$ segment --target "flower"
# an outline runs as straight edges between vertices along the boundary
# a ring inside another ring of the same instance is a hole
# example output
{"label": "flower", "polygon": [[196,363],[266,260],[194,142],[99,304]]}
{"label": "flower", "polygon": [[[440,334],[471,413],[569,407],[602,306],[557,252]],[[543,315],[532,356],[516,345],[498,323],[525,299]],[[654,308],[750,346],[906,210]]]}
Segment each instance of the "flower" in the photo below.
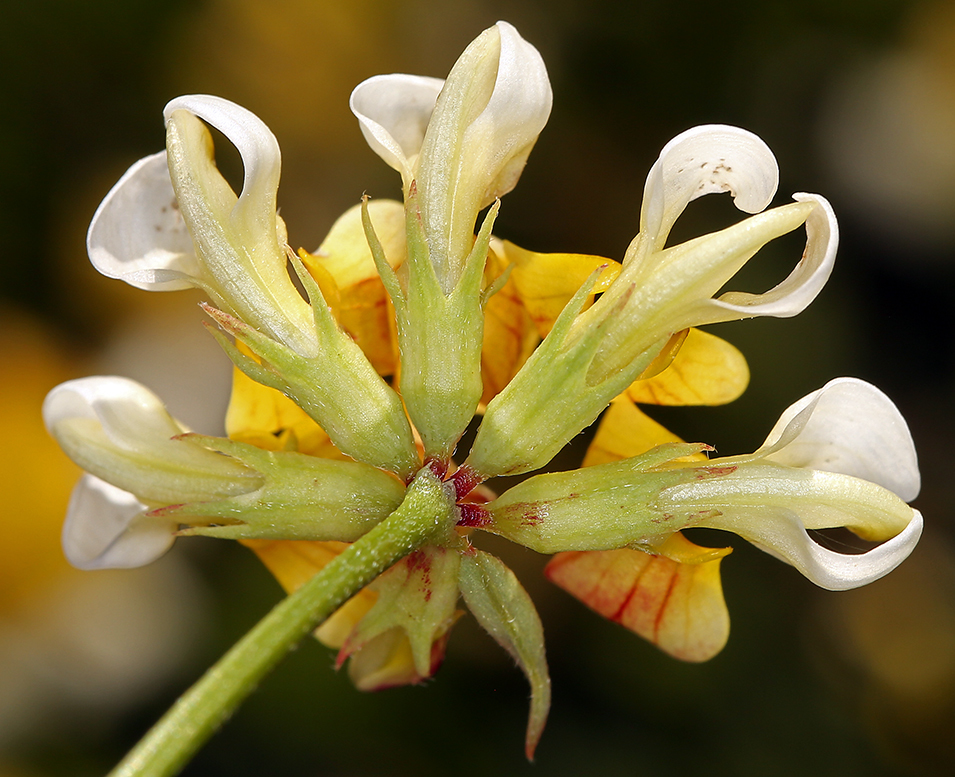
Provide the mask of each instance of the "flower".
{"label": "flower", "polygon": [[415,183],[423,230],[427,237],[436,277],[445,295],[451,293],[462,273],[464,260],[471,252],[474,222],[479,211],[515,187],[529,154],[550,114],[552,93],[546,69],[538,51],[507,22],[499,22],[476,38],[457,61],[446,81],[400,74],[372,77],[353,90],[350,104],[372,149],[401,174],[406,197]]}
{"label": "flower", "polygon": [[252,445],[191,434],[167,414],[159,399],[140,384],[119,377],[94,377],[65,382],[50,392],[42,408],[47,428],[68,455],[88,471],[73,494],[64,531],[64,547],[69,561],[82,568],[127,567],[148,563],[164,553],[178,534],[201,534],[227,538],[356,539],[400,505],[404,491],[401,482],[381,470],[355,461],[334,461],[285,450],[264,450]]}
{"label": "flower", "polygon": [[[135,164],[107,197],[90,226],[90,258],[106,274],[155,291],[199,285],[218,307],[206,306],[217,339],[236,366],[226,439],[193,434],[169,416],[151,391],[120,377],[70,381],[51,391],[43,410],[47,426],[67,453],[88,472],[76,490],[63,534],[67,557],[85,568],[141,565],[164,552],[176,536],[198,534],[241,540],[255,551],[289,592],[319,590],[308,583],[319,570],[353,562],[369,575],[342,574],[348,599],[315,633],[338,650],[357,686],[369,689],[421,681],[439,666],[460,595],[482,626],[516,659],[532,685],[526,749],[531,756],[548,715],[550,692],[541,623],[530,597],[504,563],[470,543],[473,529],[485,529],[554,556],[548,575],[583,600],[682,658],[701,661],[721,649],[729,628],[717,569],[728,550],[697,548],[679,532],[699,525],[727,529],[778,555],[825,588],[852,587],[884,575],[912,551],[922,518],[904,503],[917,492],[917,466],[905,423],[888,398],[862,381],[838,380],[792,407],[755,454],[707,461],[708,444],[685,444],[637,411],[635,402],[719,404],[737,397],[749,379],[745,361],[735,348],[693,326],[757,315],[792,316],[812,302],[831,272],[838,231],[830,207],[816,194],[764,213],[777,185],[776,161],[761,139],[737,127],[707,126],[688,131],[667,144],[647,179],[640,229],[621,265],[597,257],[534,254],[491,236],[501,196],[512,188],[550,112],[551,91],[540,53],[502,21],[468,46],[445,82],[400,75],[373,78],[357,87],[350,102],[370,146],[402,174],[404,203],[365,201],[339,218],[317,253],[291,252],[274,207],[280,155],[273,136],[257,118],[227,101],[203,96],[180,98],[166,106],[167,152]],[[807,252],[788,278],[766,294],[716,293],[766,242],[805,223]],[[667,248],[669,229],[692,198],[730,190],[739,209],[758,214],[726,230]],[[497,497],[481,484],[490,477],[537,470],[610,404],[582,471],[534,476]],[[237,198],[215,169],[204,119],[223,131],[243,155],[245,182]],[[884,544],[855,558],[832,553],[813,543],[806,530],[841,525]],[[475,443],[461,468],[451,458],[467,425],[483,411]],[[397,518],[417,517],[423,527],[410,546],[400,539]],[[290,263],[308,301],[297,292],[286,265]],[[474,235],[478,212],[490,204],[488,214]]]}
{"label": "flower", "polygon": [[[544,465],[654,362],[675,335],[688,327],[761,315],[784,317],[796,315],[816,297],[831,273],[837,242],[837,227],[830,205],[818,195],[796,194],[797,202],[759,214],[725,230],[669,248],[664,247],[672,224],[691,200],[708,193],[730,191],[738,208],[755,213],[767,205],[775,191],[779,174],[774,157],[764,143],[753,134],[737,128],[714,125],[691,129],[669,142],[648,175],[641,216],[641,230],[630,246],[618,272],[594,306],[583,312],[584,303],[599,279],[596,269],[555,320],[549,333],[519,375],[491,403],[465,465],[482,477],[529,472]],[[728,291],[714,300],[713,295],[768,241],[806,222],[807,246],[802,258],[788,278],[761,296]],[[514,262],[544,273],[534,265],[552,263],[551,257],[515,250]]]}
{"label": "flower", "polygon": [[[147,157],[134,164],[115,185],[94,214],[86,242],[91,261],[100,272],[146,290],[163,291],[195,287],[203,289],[216,304],[304,354],[313,354],[317,345],[310,312],[286,273],[285,228],[275,209],[281,162],[277,140],[256,115],[220,97],[192,95],[171,100],[163,110],[167,126],[167,150]],[[242,192],[237,198],[215,166],[211,136],[200,119],[219,129],[239,150],[245,170]]]}
{"label": "flower", "polygon": [[[914,445],[904,420],[891,400],[869,383],[844,377],[801,399],[785,411],[761,447],[754,454],[699,461],[690,456],[706,446],[669,443],[641,452],[637,434],[630,452],[638,455],[568,473],[538,475],[518,485],[488,505],[484,528],[545,553],[559,552],[548,568],[548,577],[603,614],[613,617],[682,659],[703,660],[720,651],[729,629],[719,582],[719,561],[729,550],[698,549],[678,534],[683,528],[706,527],[732,531],[793,566],[819,586],[836,591],[865,585],[887,574],[909,555],[921,535],[922,515],[905,503],[918,496],[919,476]],[[807,531],[844,526],[866,540],[884,543],[862,554],[840,554],[815,543]],[[663,576],[639,574],[652,562],[663,568]],[[667,634],[667,619],[678,621]]]}
{"label": "flower", "polygon": [[[92,264],[103,273],[148,290],[166,291],[198,286],[222,309],[207,309],[218,325],[247,345],[258,361],[227,347],[234,360],[261,379],[292,394],[332,436],[340,448],[353,457],[409,478],[416,462],[413,437],[398,396],[380,377],[356,344],[336,326],[318,286],[302,268],[298,274],[314,304],[305,303],[288,274],[284,226],[275,211],[281,157],[274,136],[256,116],[229,101],[203,94],[177,98],[166,105],[167,151],[138,161],[116,184],[96,212],[87,237]],[[210,135],[200,117],[219,129],[238,147],[245,169],[243,191],[237,198],[215,166]]]}
{"label": "flower", "polygon": [[407,219],[407,261],[396,274],[378,242],[370,219],[365,227],[380,274],[395,309],[403,369],[398,382],[410,418],[422,439],[426,457],[446,464],[482,398],[481,365],[483,307],[499,286],[482,287],[490,233],[499,206],[492,207],[475,241],[473,232],[478,212],[514,187],[526,160],[549,115],[552,97],[546,69],[539,53],[508,24],[501,21],[472,42],[454,65],[445,83],[408,75],[378,76],[360,84],[351,95],[351,106],[371,147],[402,175]]}

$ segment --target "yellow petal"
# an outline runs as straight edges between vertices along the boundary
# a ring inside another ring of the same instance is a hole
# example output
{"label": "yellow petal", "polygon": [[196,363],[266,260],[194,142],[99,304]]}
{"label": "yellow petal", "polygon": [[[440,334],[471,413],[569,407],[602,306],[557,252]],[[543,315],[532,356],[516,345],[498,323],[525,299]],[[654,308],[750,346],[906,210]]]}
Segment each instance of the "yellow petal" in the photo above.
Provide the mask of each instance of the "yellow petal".
{"label": "yellow petal", "polygon": [[713,657],[722,649],[728,639],[729,619],[722,592],[719,570],[720,561],[731,549],[698,548],[677,533],[668,542],[670,555],[686,559],[682,561],[629,548],[605,551],[559,553],[547,564],[546,573],[549,579],[602,615],[635,632],[672,656],[686,661],[699,662]]}
{"label": "yellow petal", "polygon": [[[680,438],[646,415],[633,403],[625,395],[612,402],[600,421],[597,432],[587,451],[582,466],[590,466],[617,461],[643,454],[652,448],[666,443],[683,442]],[[692,457],[693,460],[705,460],[705,455],[701,454]]]}
{"label": "yellow petal", "polygon": [[[348,547],[348,543],[329,541],[251,540],[241,540],[242,544],[252,549],[286,591],[290,593],[306,582]],[[377,599],[377,593],[365,587],[347,601],[314,632],[315,637],[328,647],[341,648],[358,622],[371,608]]]}
{"label": "yellow petal", "polygon": [[[533,351],[540,339],[537,329],[531,316],[525,307],[512,274],[503,287],[486,302],[482,355],[482,370],[483,392],[481,402],[485,405],[505,387],[518,371]],[[492,250],[489,254],[486,270],[487,282],[491,282],[506,270],[506,262]]]}
{"label": "yellow petal", "polygon": [[574,294],[593,272],[601,267],[605,267],[593,290],[594,294],[605,291],[610,282],[619,274],[621,266],[614,261],[595,256],[563,253],[542,254],[525,250],[507,241],[495,242],[495,250],[500,250],[510,264],[514,264],[513,279],[518,293],[542,337],[548,333],[557,317]]}
{"label": "yellow petal", "polygon": [[313,278],[317,283],[326,303],[331,309],[336,318],[340,318],[341,293],[338,282],[332,272],[313,255],[303,248],[299,248],[297,254]]}
{"label": "yellow petal", "polygon": [[739,350],[729,343],[715,336],[697,329],[690,329],[685,339],[667,367],[657,374],[648,371],[652,376],[634,382],[627,390],[626,395],[636,403],[664,405],[716,405],[730,402],[742,394],[748,384],[749,372],[745,358]]}
{"label": "yellow petal", "polygon": [[[416,668],[410,641],[406,632],[398,627],[378,635],[367,643],[358,651],[352,654],[340,654],[336,662],[339,667],[347,657],[349,661],[348,671],[349,677],[359,691],[376,691],[399,686],[416,684],[428,679],[419,674]],[[447,635],[433,645],[431,675],[437,670],[443,658]]]}
{"label": "yellow petal", "polygon": [[[316,253],[299,252],[304,263],[325,293],[328,278],[334,279],[335,291],[326,300],[333,310],[342,328],[356,341],[378,372],[383,375],[394,374],[397,362],[397,349],[388,297],[379,277],[362,227],[360,206],[354,206],[339,218]],[[405,218],[403,204],[388,200],[369,201],[369,214],[388,261],[394,268],[406,259]]]}
{"label": "yellow petal", "polygon": [[[233,375],[233,388],[225,423],[227,435],[234,440],[248,443],[267,450],[282,450],[289,449],[324,458],[342,459],[346,458],[331,442],[324,430],[290,399],[276,390],[258,383],[236,368]],[[245,346],[238,342],[239,349],[250,355]]]}

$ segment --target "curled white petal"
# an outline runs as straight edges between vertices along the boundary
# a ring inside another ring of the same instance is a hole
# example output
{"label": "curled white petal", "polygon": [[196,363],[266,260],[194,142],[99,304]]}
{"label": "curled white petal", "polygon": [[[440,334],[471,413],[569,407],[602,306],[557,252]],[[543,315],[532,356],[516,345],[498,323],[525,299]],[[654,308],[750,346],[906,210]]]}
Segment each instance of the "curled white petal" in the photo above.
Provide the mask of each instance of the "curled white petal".
{"label": "curled white petal", "polygon": [[778,165],[769,147],[756,135],[740,128],[723,125],[705,125],[690,129],[671,140],[663,149],[657,161],[651,169],[646,182],[641,217],[641,234],[651,241],[653,251],[662,249],[673,224],[690,201],[709,193],[730,191],[737,207],[746,213],[756,213],[768,206],[778,187]]}
{"label": "curled white petal", "polygon": [[834,264],[838,243],[838,224],[834,213],[828,201],[819,195],[800,193],[793,196],[799,202],[813,202],[817,204],[806,220],[807,242],[802,258],[787,278],[772,289],[762,294],[753,294],[742,292],[728,292],[706,303],[713,311],[705,316],[709,323],[755,316],[792,317],[803,311],[815,299],[830,277]]}
{"label": "curled white petal", "polygon": [[865,553],[852,555],[838,553],[822,547],[812,540],[795,513],[784,510],[775,510],[771,516],[762,511],[747,511],[708,520],[706,525],[735,532],[772,555],[789,563],[815,584],[828,590],[846,590],[866,585],[888,574],[910,555],[921,535],[923,523],[921,514],[913,509],[911,520],[899,534]]}
{"label": "curled white petal", "polygon": [[120,279],[138,288],[154,291],[182,290],[194,286],[200,272],[192,239],[182,218],[170,178],[166,155],[164,151],[146,157],[133,164],[111,190],[95,212],[87,236],[87,248],[91,262],[98,271],[108,277]]}
{"label": "curled white petal", "polygon": [[177,526],[169,521],[145,517],[144,513],[150,509],[133,495],[91,475],[83,475],[72,493],[62,534],[62,545],[68,561],[79,569],[135,568],[150,563],[164,554],[174,542]]}
{"label": "curled white petal", "polygon": [[141,384],[123,377],[109,376],[95,376],[64,382],[49,392],[43,404],[43,417],[48,430],[56,437],[58,424],[77,419],[88,419],[97,421],[111,442],[119,447],[130,450],[153,446],[156,441],[165,441],[186,431],[169,415],[160,399]]}
{"label": "curled white petal", "polygon": [[[221,98],[205,95],[189,95],[171,100],[164,109],[167,128],[167,149],[170,174],[180,207],[194,241],[202,272],[203,287],[216,305],[303,355],[314,355],[317,345],[312,312],[291,280],[287,270],[286,229],[275,208],[281,169],[281,157],[277,141],[264,122],[248,110]],[[216,167],[211,138],[206,124],[219,129],[238,150],[244,167],[243,187],[238,197]]]}
{"label": "curled white petal", "polygon": [[209,500],[256,490],[262,483],[261,475],[235,459],[180,438],[185,429],[169,415],[159,399],[147,389],[134,381],[116,377],[92,377],[67,382],[51,390],[44,403],[43,416],[49,431],[72,460],[88,472],[145,501],[162,505]]}
{"label": "curled white petal", "polygon": [[444,84],[443,79],[401,74],[374,76],[364,81],[353,90],[349,102],[350,108],[359,121],[361,130],[369,145],[389,166],[401,173],[406,188],[414,177],[414,165],[418,155],[439,94]]}
{"label": "curled white petal", "polygon": [[895,493],[904,501],[909,502],[917,496],[920,488],[920,476],[914,443],[904,418],[894,403],[875,386],[856,378],[838,378],[796,402],[783,413],[756,455],[779,464],[844,474],[875,483]]}
{"label": "curled white petal", "polygon": [[222,132],[234,144],[242,159],[244,170],[243,188],[233,211],[233,218],[236,222],[255,223],[268,234],[275,231],[276,198],[281,168],[281,155],[277,140],[265,123],[250,111],[226,99],[209,95],[188,95],[173,99],[164,107],[164,116],[167,122],[176,110],[186,110]]}

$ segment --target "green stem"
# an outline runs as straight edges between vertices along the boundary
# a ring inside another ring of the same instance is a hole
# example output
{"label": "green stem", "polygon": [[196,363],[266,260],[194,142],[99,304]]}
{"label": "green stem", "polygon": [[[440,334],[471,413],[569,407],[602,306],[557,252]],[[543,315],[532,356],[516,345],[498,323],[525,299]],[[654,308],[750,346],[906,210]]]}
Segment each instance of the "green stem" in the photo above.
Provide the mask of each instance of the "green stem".
{"label": "green stem", "polygon": [[444,535],[453,524],[453,502],[436,476],[424,468],[412,483],[401,506],[384,521],[353,544],[306,583],[281,602],[236,644],[187,691],[111,773],[109,777],[167,777],[177,773],[251,692],[259,682],[297,642],[307,635],[349,598],[394,563],[419,547]]}

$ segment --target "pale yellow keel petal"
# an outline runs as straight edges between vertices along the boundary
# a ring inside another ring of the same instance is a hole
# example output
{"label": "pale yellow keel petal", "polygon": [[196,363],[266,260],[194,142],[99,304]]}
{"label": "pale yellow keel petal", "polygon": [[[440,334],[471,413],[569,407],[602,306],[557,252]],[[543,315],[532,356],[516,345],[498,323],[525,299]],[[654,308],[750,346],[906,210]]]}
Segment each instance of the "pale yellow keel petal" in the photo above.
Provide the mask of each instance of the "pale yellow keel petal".
{"label": "pale yellow keel petal", "polygon": [[406,632],[397,627],[375,637],[363,646],[362,650],[352,655],[341,652],[336,660],[338,668],[347,658],[349,678],[359,691],[375,691],[419,683],[427,678],[420,675],[416,669],[414,657],[410,641]]}

